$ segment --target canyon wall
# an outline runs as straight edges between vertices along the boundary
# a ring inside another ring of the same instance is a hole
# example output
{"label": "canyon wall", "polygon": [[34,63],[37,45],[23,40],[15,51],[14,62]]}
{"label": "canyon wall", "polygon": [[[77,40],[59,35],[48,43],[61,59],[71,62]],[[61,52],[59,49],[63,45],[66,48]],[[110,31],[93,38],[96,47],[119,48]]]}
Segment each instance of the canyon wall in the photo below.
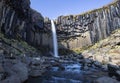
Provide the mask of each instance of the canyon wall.
{"label": "canyon wall", "polygon": [[[71,49],[78,48],[86,46],[92,45],[100,40],[105,38],[110,35],[112,31],[120,27],[120,0],[118,0],[108,5],[98,9],[87,12],[83,14],[77,15],[59,16],[55,21],[56,26],[59,45],[60,48],[63,47]],[[52,49],[52,42],[51,27],[51,23],[49,18],[43,18],[41,14],[34,10],[30,7],[30,0],[0,0],[0,32],[4,33],[8,38],[14,38],[19,40],[23,40],[30,44],[31,45],[35,46],[41,50],[45,51],[47,50],[48,51]]]}
{"label": "canyon wall", "polygon": [[[23,40],[27,42],[32,45],[37,47],[40,48],[40,49],[45,47],[47,48],[51,47],[48,45],[52,45],[50,43],[52,42],[52,38],[49,37],[49,33],[44,30],[44,19],[41,14],[31,8],[30,7],[30,0],[0,0],[0,32],[4,33],[8,38],[14,38],[19,40]],[[49,39],[49,43],[48,41]]]}
{"label": "canyon wall", "polygon": [[116,0],[118,1],[112,2],[112,3],[101,8],[90,11],[79,15],[72,15],[64,16],[60,16],[55,20],[57,29],[58,37],[60,45],[61,44],[67,48],[71,49],[78,48],[86,46],[92,45],[100,40],[105,38],[109,36],[111,33],[113,31],[118,28],[120,28],[120,0]]}

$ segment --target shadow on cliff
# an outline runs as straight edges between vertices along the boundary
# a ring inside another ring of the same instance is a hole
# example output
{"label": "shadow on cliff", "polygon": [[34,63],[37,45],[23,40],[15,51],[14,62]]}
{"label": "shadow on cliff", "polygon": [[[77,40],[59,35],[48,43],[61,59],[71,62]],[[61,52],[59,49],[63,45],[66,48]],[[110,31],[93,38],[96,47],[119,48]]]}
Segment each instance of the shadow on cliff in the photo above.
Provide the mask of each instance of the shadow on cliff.
{"label": "shadow on cliff", "polygon": [[[81,65],[81,70],[86,71],[91,71],[91,69],[99,70],[97,71],[99,72],[93,72],[93,76],[94,74],[95,73],[97,74],[94,76],[98,76],[99,77],[95,77],[95,78],[107,76],[111,78],[111,79],[115,79],[119,81],[120,81],[120,74],[119,73],[120,69],[120,65],[115,65],[111,63],[111,58],[109,58],[109,62],[107,64],[105,61],[99,62],[101,61],[96,60],[91,56],[90,56],[86,58],[86,56],[84,55],[81,54],[83,53],[75,54],[77,53],[72,50],[66,49],[59,49],[60,56],[65,58],[67,59],[68,57],[68,61],[70,59],[76,62],[79,62]],[[93,78],[88,76],[88,78],[95,80],[97,80]],[[104,73],[103,75],[101,72],[101,71]],[[98,56],[100,56],[99,54]]]}
{"label": "shadow on cliff", "polygon": [[[62,57],[74,60],[74,61],[79,62],[82,66],[81,70],[82,69],[83,70],[87,70],[87,71],[91,68],[95,69],[100,70],[106,73],[107,72],[109,77],[117,79],[119,82],[120,80],[120,75],[119,71],[120,73],[119,57],[119,53],[120,53],[119,49],[120,43],[118,33],[119,35],[119,31],[117,30],[113,32],[109,38],[108,36],[108,38],[98,42],[95,45],[87,47],[86,46],[85,50],[79,53],[77,53],[73,50],[70,50],[69,48],[69,44],[66,44],[68,48],[60,43],[59,53],[61,57]],[[111,38],[113,38],[112,42],[111,40],[110,42]],[[117,63],[117,64],[114,63],[118,62]],[[118,37],[118,41],[117,39]],[[103,74],[102,76],[104,76]]]}

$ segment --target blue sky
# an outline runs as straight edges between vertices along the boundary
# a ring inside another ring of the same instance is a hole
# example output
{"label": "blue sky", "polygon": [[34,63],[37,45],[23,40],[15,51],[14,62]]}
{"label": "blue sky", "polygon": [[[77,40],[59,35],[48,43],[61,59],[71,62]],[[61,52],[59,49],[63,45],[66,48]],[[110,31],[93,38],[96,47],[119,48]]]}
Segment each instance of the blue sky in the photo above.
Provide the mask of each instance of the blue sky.
{"label": "blue sky", "polygon": [[54,19],[61,15],[66,15],[75,14],[73,15],[78,14],[91,10],[101,7],[111,2],[112,1],[114,0],[31,0],[31,7],[39,12],[45,17],[49,17],[50,19]]}

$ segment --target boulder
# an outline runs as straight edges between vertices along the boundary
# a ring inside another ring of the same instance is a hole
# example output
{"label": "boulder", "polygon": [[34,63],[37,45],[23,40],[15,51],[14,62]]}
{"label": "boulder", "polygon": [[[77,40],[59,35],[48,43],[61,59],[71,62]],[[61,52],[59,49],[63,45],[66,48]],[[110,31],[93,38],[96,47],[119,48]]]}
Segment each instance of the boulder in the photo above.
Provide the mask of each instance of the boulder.
{"label": "boulder", "polygon": [[120,78],[120,70],[117,70],[116,72],[119,76]]}
{"label": "boulder", "polygon": [[16,75],[12,75],[12,76],[7,77],[7,79],[0,81],[0,83],[21,83],[21,82],[20,78]]}
{"label": "boulder", "polygon": [[115,76],[117,80],[120,80],[120,68],[119,67],[114,65],[108,64],[108,72],[109,76],[112,76],[110,77]]}
{"label": "boulder", "polygon": [[116,72],[117,76],[116,79],[120,81],[120,70],[117,70]]}
{"label": "boulder", "polygon": [[16,64],[11,67],[13,68],[11,68],[14,73],[19,77],[21,82],[23,82],[27,80],[28,78],[28,69],[24,63],[19,62],[17,63]]}
{"label": "boulder", "polygon": [[116,71],[119,70],[119,67],[114,65],[108,64],[108,70],[109,76],[116,76]]}

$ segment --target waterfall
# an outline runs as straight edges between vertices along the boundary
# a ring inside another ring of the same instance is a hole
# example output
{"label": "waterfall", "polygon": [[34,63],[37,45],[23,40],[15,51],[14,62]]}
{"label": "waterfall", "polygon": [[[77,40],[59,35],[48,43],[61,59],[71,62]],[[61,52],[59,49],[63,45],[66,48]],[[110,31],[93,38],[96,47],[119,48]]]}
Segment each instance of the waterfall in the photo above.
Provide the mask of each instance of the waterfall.
{"label": "waterfall", "polygon": [[58,54],[58,48],[57,37],[55,25],[53,20],[51,20],[52,33],[53,37],[53,54],[54,52],[53,56],[55,57],[59,57]]}

